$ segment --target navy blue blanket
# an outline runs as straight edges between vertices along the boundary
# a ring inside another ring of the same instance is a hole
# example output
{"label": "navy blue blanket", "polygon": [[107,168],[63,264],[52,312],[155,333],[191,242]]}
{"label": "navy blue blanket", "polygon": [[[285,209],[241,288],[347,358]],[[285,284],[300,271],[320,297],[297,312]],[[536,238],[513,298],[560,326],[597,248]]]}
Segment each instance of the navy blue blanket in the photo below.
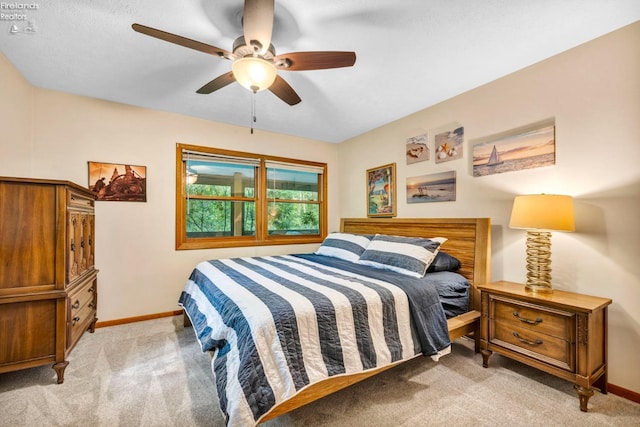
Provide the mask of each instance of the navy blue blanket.
{"label": "navy blue blanket", "polygon": [[193,271],[180,297],[179,303],[190,318],[203,351],[214,351],[213,370],[215,374],[221,408],[229,425],[253,425],[275,405],[290,398],[307,386],[336,375],[351,374],[381,367],[422,353],[436,358],[448,351],[450,345],[445,313],[440,302],[436,286],[426,285],[422,280],[319,255],[298,255],[226,259],[201,262]]}
{"label": "navy blue blanket", "polygon": [[314,254],[298,254],[294,256],[317,263],[341,269],[388,282],[400,287],[408,296],[410,304],[413,325],[419,339],[422,353],[427,356],[433,355],[450,345],[447,323],[447,318],[439,296],[437,287],[427,285],[424,278],[419,279],[399,274],[395,272],[373,268],[343,260]]}

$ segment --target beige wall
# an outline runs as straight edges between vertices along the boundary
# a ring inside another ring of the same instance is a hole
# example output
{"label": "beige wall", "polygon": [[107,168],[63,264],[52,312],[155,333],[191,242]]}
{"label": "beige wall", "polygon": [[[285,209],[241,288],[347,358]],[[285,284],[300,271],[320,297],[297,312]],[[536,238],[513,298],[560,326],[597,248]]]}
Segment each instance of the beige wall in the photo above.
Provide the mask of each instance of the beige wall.
{"label": "beige wall", "polygon": [[314,251],[317,245],[281,246],[208,250],[175,251],[175,143],[210,146],[325,162],[332,173],[329,178],[329,205],[330,229],[338,225],[337,145],[258,131],[251,135],[248,129],[172,114],[30,87],[6,59],[0,55],[0,126],[5,130],[0,143],[0,176],[17,176],[68,180],[87,186],[87,161],[98,161],[147,165],[148,189],[148,203],[96,202],[96,264],[99,269],[99,320],[103,321],[177,310],[177,299],[190,272],[197,262],[213,258]]}
{"label": "beige wall", "polygon": [[35,90],[8,61],[0,52],[0,175],[12,175],[21,174],[24,170],[29,168],[31,163],[32,138],[33,124],[33,102]]}
{"label": "beige wall", "polygon": [[[554,233],[552,239],[553,281],[556,288],[611,298],[609,328],[610,382],[640,393],[640,371],[637,367],[637,356],[640,350],[640,171],[640,23],[627,27],[540,63],[340,144],[341,180],[340,215],[358,217],[366,215],[364,170],[391,162],[397,162],[398,217],[478,216],[492,218],[493,256],[493,278],[523,282],[525,275],[525,232],[507,228],[514,195],[533,193],[566,194],[575,196],[576,233]],[[471,151],[474,140],[549,118],[556,117],[556,165],[547,167],[474,178],[472,174]],[[436,164],[433,160],[407,165],[405,157],[405,139],[427,130],[436,129],[458,121],[465,129],[464,159]],[[457,171],[457,200],[453,202],[406,204],[406,178],[448,170]]]}

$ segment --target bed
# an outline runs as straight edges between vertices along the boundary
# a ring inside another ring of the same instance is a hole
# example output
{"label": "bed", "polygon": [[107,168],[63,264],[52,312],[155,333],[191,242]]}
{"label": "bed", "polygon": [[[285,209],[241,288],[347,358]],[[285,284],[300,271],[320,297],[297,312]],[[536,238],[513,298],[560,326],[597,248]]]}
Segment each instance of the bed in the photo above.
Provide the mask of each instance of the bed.
{"label": "bed", "polygon": [[[203,351],[211,352],[220,405],[228,425],[239,426],[255,425],[290,411],[416,357],[429,356],[436,360],[450,351],[450,342],[465,335],[473,337],[479,350],[479,292],[476,287],[490,279],[490,220],[485,218],[405,219],[378,218],[342,218],[338,235],[369,239],[355,257],[359,260],[331,256],[324,243],[316,253],[266,257],[238,258],[206,261],[195,267],[178,301],[185,311],[185,325],[192,324]],[[460,269],[425,274],[394,268],[391,272],[379,263],[372,248],[395,248],[394,243],[414,241],[429,242],[433,247],[424,245],[432,256],[427,264],[444,253],[460,262]],[[460,280],[468,286],[462,290]]]}

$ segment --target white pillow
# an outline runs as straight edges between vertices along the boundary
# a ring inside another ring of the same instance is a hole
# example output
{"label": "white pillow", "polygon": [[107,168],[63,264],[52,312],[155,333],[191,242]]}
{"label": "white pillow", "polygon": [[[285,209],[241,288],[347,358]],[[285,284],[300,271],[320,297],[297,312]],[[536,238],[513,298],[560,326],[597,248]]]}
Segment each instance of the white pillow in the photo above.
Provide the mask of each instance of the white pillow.
{"label": "white pillow", "polygon": [[330,233],[325,239],[315,254],[338,258],[353,262],[357,262],[367,247],[371,239],[371,236],[334,232],[336,233]]}
{"label": "white pillow", "polygon": [[427,269],[434,260],[441,246],[448,239],[440,237],[429,238],[393,236],[376,234],[360,257],[358,263],[378,268],[394,271],[409,276],[419,278],[423,277]]}

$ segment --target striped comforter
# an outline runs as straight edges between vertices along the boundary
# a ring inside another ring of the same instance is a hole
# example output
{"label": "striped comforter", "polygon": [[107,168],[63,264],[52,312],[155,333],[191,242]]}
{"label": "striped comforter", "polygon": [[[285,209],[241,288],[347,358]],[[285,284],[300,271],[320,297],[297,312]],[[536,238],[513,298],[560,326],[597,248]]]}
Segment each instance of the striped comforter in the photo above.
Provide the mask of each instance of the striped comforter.
{"label": "striped comforter", "polygon": [[408,277],[320,255],[300,255],[225,259],[202,262],[193,271],[178,301],[190,318],[203,351],[215,351],[212,367],[215,374],[221,409],[229,426],[252,426],[275,405],[291,397],[306,386],[331,376],[360,372],[412,357],[420,353],[434,357],[448,353],[449,341],[446,319],[435,288]]}

